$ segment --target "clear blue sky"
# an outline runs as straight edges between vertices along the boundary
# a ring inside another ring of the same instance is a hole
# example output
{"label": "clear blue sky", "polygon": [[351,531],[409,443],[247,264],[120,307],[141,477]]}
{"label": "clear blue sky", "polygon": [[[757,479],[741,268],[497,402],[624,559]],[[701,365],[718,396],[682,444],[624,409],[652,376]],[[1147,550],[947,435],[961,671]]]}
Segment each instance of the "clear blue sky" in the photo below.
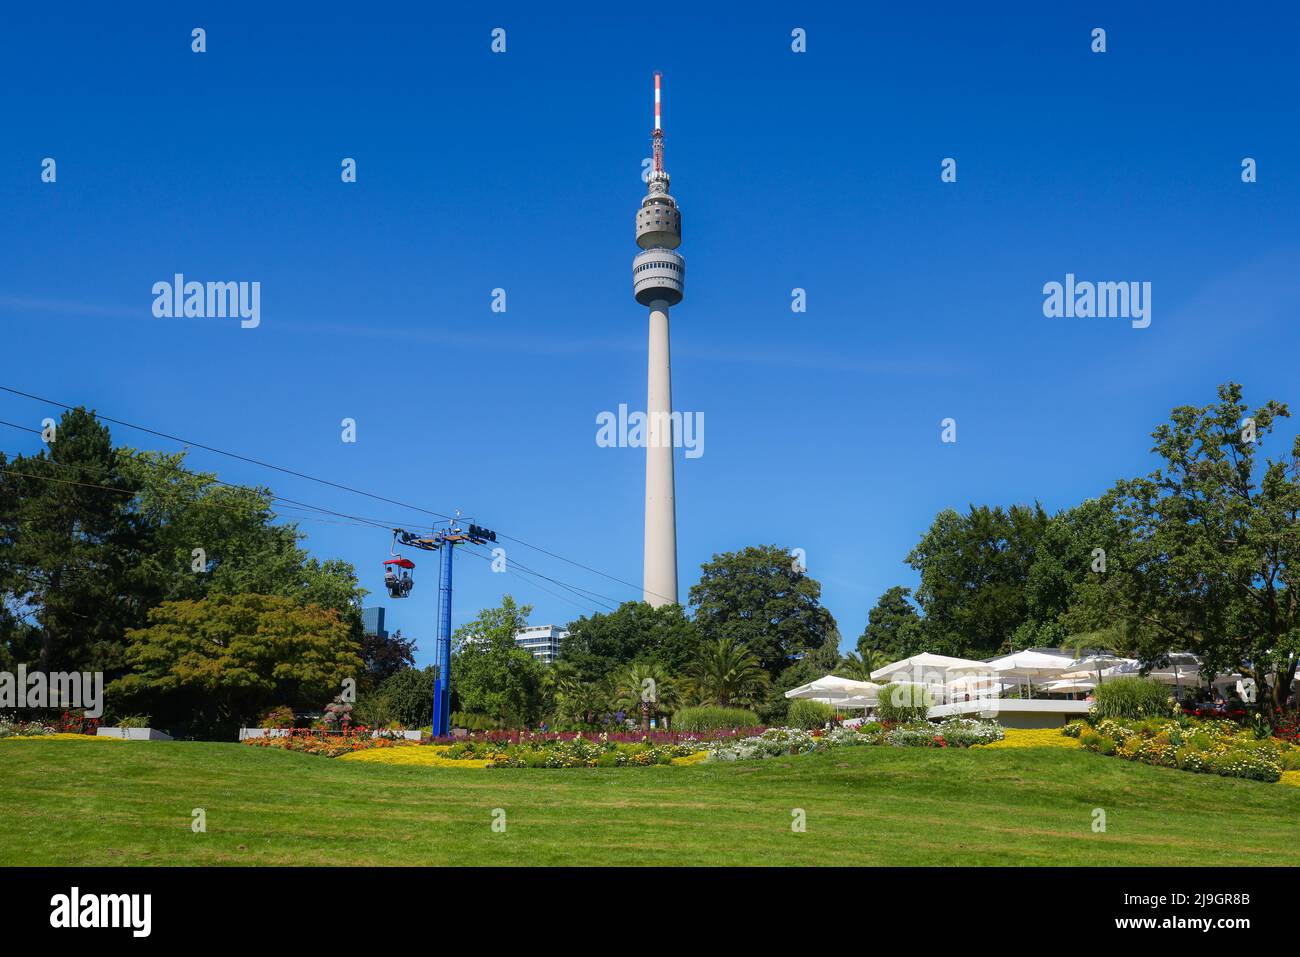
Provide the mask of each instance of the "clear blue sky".
{"label": "clear blue sky", "polygon": [[[1249,400],[1297,400],[1296,313],[1300,253],[1297,16],[1286,4],[1131,11],[1133,4],[962,6],[799,12],[801,5],[747,4],[742,19],[677,8],[497,6],[480,16],[429,4],[311,5],[154,3],[100,8],[60,20],[50,10],[6,8],[0,34],[3,383],[445,512],[458,507],[489,525],[636,583],[641,578],[643,452],[596,447],[596,414],[645,402],[646,311],[632,300],[633,220],[650,125],[651,71],[664,70],[667,164],[684,216],[687,298],[672,316],[675,406],[706,415],[704,457],[677,461],[679,560],[683,595],[711,554],[767,541],[802,548],[850,647],[883,589],[915,578],[902,561],[940,508],[1039,500],[1055,511],[1151,467],[1149,432],[1174,404],[1210,402],[1218,381],[1242,380]],[[150,288],[178,272],[194,279],[261,282],[261,327],[214,319],[154,319]],[[1043,318],[1041,286],[1070,272],[1082,279],[1151,281],[1153,322]],[[509,592],[536,605],[533,622],[565,622],[584,610],[471,558],[457,563],[456,622]],[[279,494],[387,521],[418,524],[421,516],[199,452],[190,461],[231,481],[270,483]],[[313,554],[348,558],[376,594],[389,543],[379,530],[305,521]],[[388,618],[433,654],[436,561],[421,561],[415,594]],[[509,558],[619,600],[639,592],[513,546]],[[0,394],[0,418],[36,424],[49,409]],[[4,429],[6,451],[32,451],[35,437]],[[1107,28],[1108,53],[1090,53],[1090,29]],[[357,158],[358,183],[340,183],[341,158]],[[940,420],[957,419],[957,444],[940,444]],[[957,158],[958,183],[940,183],[942,158]],[[808,30],[808,53],[790,52],[791,28]],[[491,28],[507,29],[507,53],[489,52]],[[192,27],[206,27],[208,53],[190,52]],[[1245,156],[1258,159],[1259,183],[1240,182]],[[339,441],[344,416],[358,420],[357,444]],[[790,312],[791,288],[807,289],[808,312]],[[492,288],[507,289],[508,313],[489,310]],[[57,159],[57,184],[39,181],[45,156]],[[118,441],[149,444],[118,428]]]}

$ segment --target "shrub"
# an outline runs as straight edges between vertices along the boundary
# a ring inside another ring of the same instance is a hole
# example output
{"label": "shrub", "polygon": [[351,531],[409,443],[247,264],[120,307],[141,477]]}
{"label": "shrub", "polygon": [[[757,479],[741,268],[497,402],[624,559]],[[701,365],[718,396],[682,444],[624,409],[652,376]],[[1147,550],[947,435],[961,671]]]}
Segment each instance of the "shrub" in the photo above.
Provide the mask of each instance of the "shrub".
{"label": "shrub", "polygon": [[486,715],[469,712],[459,711],[451,713],[450,718],[451,726],[455,728],[464,728],[470,731],[486,731],[501,728],[501,723]]}
{"label": "shrub", "polygon": [[278,729],[285,729],[294,727],[294,714],[293,709],[286,705],[278,705],[265,712],[258,720],[256,727]]}
{"label": "shrub", "polygon": [[890,724],[904,724],[924,720],[934,702],[926,688],[917,685],[890,683],[879,689],[876,716],[880,721]]}
{"label": "shrub", "polygon": [[378,695],[385,699],[390,709],[392,719],[409,728],[421,727],[430,723],[436,670],[436,666],[431,665],[423,669],[404,668],[383,681],[378,690]]}
{"label": "shrub", "polygon": [[796,699],[791,701],[788,711],[787,722],[788,726],[808,730],[821,728],[834,717],[835,711],[831,705],[822,702],[804,699]]}
{"label": "shrub", "polygon": [[395,723],[393,708],[387,698],[376,691],[363,691],[354,706],[351,715],[354,722],[359,725],[372,728],[383,728]]}
{"label": "shrub", "polygon": [[1086,726],[1084,722],[1075,720],[1067,723],[1062,729],[1062,733],[1066,736],[1079,739],[1082,731]]}
{"label": "shrub", "polygon": [[1171,714],[1170,695],[1165,686],[1149,678],[1135,677],[1120,677],[1101,683],[1096,690],[1096,702],[1092,712],[1099,718],[1132,719],[1163,717]]}
{"label": "shrub", "polygon": [[969,747],[976,744],[987,744],[1004,739],[1004,731],[997,722],[953,717],[939,724],[923,721],[892,727],[884,736],[884,743],[894,747]]}
{"label": "shrub", "polygon": [[121,729],[144,728],[150,727],[150,716],[146,715],[129,715],[121,718],[116,722],[115,727]]}
{"label": "shrub", "polygon": [[765,730],[762,734],[752,737],[713,742],[710,746],[712,760],[731,761],[757,759],[812,752],[818,749],[820,741],[805,730],[777,728]]}
{"label": "shrub", "polygon": [[1209,757],[1209,769],[1222,776],[1238,777],[1267,782],[1277,782],[1281,776],[1281,767],[1262,750],[1249,750],[1241,748],[1224,750]]}
{"label": "shrub", "polygon": [[1005,739],[1005,732],[996,721],[951,717],[940,723],[938,730],[940,736],[947,746],[964,747],[980,744],[988,744]]}
{"label": "shrub", "polygon": [[751,728],[759,726],[759,720],[756,714],[748,709],[712,706],[680,708],[673,715],[671,727],[674,731],[704,732],[728,728]]}
{"label": "shrub", "polygon": [[939,736],[937,727],[925,721],[919,721],[906,724],[901,724],[890,728],[884,735],[884,743],[893,747],[941,747],[946,745]]}

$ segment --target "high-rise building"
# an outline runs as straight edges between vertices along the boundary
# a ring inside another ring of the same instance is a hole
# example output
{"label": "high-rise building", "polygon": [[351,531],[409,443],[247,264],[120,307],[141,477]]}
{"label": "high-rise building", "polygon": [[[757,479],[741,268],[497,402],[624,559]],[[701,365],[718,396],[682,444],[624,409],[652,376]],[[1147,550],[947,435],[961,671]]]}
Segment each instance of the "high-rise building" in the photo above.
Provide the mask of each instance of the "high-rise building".
{"label": "high-rise building", "polygon": [[385,608],[380,606],[363,609],[363,629],[366,634],[373,635],[383,638],[388,637],[388,633],[385,629]]}
{"label": "high-rise building", "polygon": [[524,628],[517,632],[514,637],[515,644],[546,664],[552,664],[558,658],[562,639],[570,633],[554,625],[537,625]]}
{"label": "high-rise building", "polygon": [[647,192],[636,215],[636,242],[642,251],[635,256],[633,268],[634,294],[637,302],[649,308],[649,346],[648,355],[643,600],[654,606],[677,603],[678,589],[676,551],[672,400],[669,337],[669,307],[681,302],[684,290],[685,261],[676,251],[681,241],[681,213],[669,192],[670,178],[663,166],[663,134],[661,122],[661,73],[654,73],[653,167],[647,179]]}

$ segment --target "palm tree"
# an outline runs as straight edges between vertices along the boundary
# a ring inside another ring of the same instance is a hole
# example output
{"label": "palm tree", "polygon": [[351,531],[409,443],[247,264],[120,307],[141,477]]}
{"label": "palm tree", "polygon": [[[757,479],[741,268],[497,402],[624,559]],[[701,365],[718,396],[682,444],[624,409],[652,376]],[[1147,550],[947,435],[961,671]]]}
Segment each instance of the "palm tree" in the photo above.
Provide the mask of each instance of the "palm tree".
{"label": "palm tree", "polygon": [[697,660],[691,672],[699,691],[721,706],[752,703],[762,696],[769,683],[769,678],[756,657],[750,654],[745,644],[732,638],[722,638],[702,644]]}
{"label": "palm tree", "polygon": [[883,654],[872,649],[866,649],[864,658],[850,651],[836,671],[839,676],[866,682],[871,680],[871,672],[881,667],[886,663]]}
{"label": "palm tree", "polygon": [[634,663],[623,670],[615,679],[614,702],[617,709],[629,713],[640,712],[642,731],[649,732],[651,717],[674,709],[677,701],[676,682],[659,663]]}
{"label": "palm tree", "polygon": [[608,705],[610,696],[608,689],[601,684],[585,681],[569,663],[558,662],[547,669],[546,677],[548,689],[554,697],[557,716],[581,724],[594,724],[597,717]]}

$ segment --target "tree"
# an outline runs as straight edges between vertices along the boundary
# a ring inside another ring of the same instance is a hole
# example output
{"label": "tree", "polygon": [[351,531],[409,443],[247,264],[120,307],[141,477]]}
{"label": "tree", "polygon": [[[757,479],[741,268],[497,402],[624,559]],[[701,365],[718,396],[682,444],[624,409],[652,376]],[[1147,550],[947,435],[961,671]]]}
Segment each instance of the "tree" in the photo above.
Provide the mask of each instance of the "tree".
{"label": "tree", "polygon": [[1067,618],[1078,589],[1089,576],[1103,573],[1106,554],[1116,548],[1120,531],[1111,510],[1098,499],[1090,499],[1073,508],[1060,512],[1051,518],[1036,546],[1034,557],[1025,581],[1025,617],[1011,637],[1014,648],[1043,647],[1086,647],[1103,651],[1101,645],[1115,646],[1114,636],[1104,637],[1096,632],[1091,639],[1075,632]]}
{"label": "tree", "polygon": [[1156,666],[1172,651],[1190,651],[1200,656],[1204,674],[1238,671],[1255,679],[1260,708],[1271,721],[1291,690],[1300,648],[1300,596],[1294,580],[1300,561],[1300,437],[1293,442],[1289,455],[1256,463],[1257,452],[1280,418],[1289,416],[1287,405],[1271,400],[1251,413],[1236,382],[1219,386],[1217,403],[1202,407],[1180,406],[1153,432],[1154,450],[1164,464],[1146,477],[1119,481],[1102,500],[1113,513],[1123,534],[1108,556],[1106,573],[1089,576],[1078,590],[1078,601],[1070,616],[1077,624],[1117,628],[1134,642],[1145,665]]}
{"label": "tree", "polygon": [[152,716],[190,724],[199,730],[219,733],[252,719],[272,705],[284,703],[296,708],[319,707],[339,691],[344,679],[357,680],[364,667],[348,629],[333,610],[314,605],[301,606],[285,597],[252,594],[212,595],[202,599],[165,602],[149,612],[147,627],[127,631],[126,659],[132,672],[110,683],[107,697],[118,712],[147,697]]}
{"label": "tree", "polygon": [[1007,649],[1015,632],[1027,617],[1025,586],[1039,542],[1050,519],[1038,504],[1032,506],[1014,505],[1007,509],[972,506],[965,516],[949,508],[938,515],[929,530],[906,560],[922,577],[915,596],[924,613],[924,650],[968,657],[987,657]]}
{"label": "tree", "polygon": [[10,657],[46,670],[120,671],[123,667],[123,632],[141,623],[154,598],[141,571],[149,551],[144,527],[128,506],[138,487],[119,467],[109,433],[86,409],[65,411],[48,446],[33,456],[18,456],[8,462],[0,455],[0,589],[8,608],[18,609],[31,628],[8,627],[11,641],[22,639],[22,645],[10,645]]}
{"label": "tree", "polygon": [[613,695],[605,680],[588,681],[576,665],[561,659],[545,670],[543,681],[543,690],[549,701],[548,707],[560,720],[580,724],[595,724],[600,716],[612,710],[610,702]]}
{"label": "tree", "polygon": [[414,654],[417,649],[415,640],[404,640],[400,629],[392,633],[383,635],[364,633],[361,642],[361,655],[366,664],[367,673],[373,682],[382,682],[402,670],[414,668],[415,662]]}
{"label": "tree", "polygon": [[698,630],[679,605],[671,604],[655,607],[643,601],[628,601],[612,612],[581,617],[567,626],[568,635],[561,641],[559,660],[570,663],[587,682],[594,682],[634,662],[656,662],[671,673],[680,673],[695,659],[701,639]]}
{"label": "tree", "polygon": [[834,618],[820,603],[821,587],[786,550],[773,545],[750,546],[738,552],[718,554],[702,566],[700,581],[689,590],[689,602],[696,608],[695,623],[714,651],[722,639],[744,646],[771,678],[777,676],[804,652],[821,646],[836,629]]}
{"label": "tree", "polygon": [[868,648],[863,656],[851,652],[847,654],[837,671],[839,676],[861,681],[871,681],[871,672],[881,667],[886,663],[884,654]]}
{"label": "tree", "polygon": [[614,703],[619,712],[639,714],[642,731],[649,732],[651,719],[659,717],[662,713],[675,710],[677,699],[676,683],[663,666],[657,663],[635,663],[619,673],[614,689]]}
{"label": "tree", "polygon": [[377,690],[377,695],[384,701],[394,720],[408,728],[418,728],[431,723],[434,688],[438,669],[434,664],[421,669],[407,668],[398,671],[384,681]]}
{"label": "tree", "polygon": [[[332,558],[323,562],[309,555],[299,544],[305,537],[294,522],[278,523],[271,489],[223,484],[211,473],[186,470],[183,453],[165,453],[119,448],[117,466],[139,490],[133,508],[148,530],[149,550],[142,567],[160,600],[198,599],[212,593],[254,593],[278,595],[336,610],[356,641],[362,638],[361,604],[365,594],[350,563]],[[203,570],[195,573],[195,563],[201,563]]]}
{"label": "tree", "polygon": [[857,642],[858,654],[864,661],[871,655],[873,662],[878,655],[886,659],[874,667],[878,668],[894,660],[906,658],[921,651],[924,640],[922,620],[910,598],[911,589],[901,586],[893,586],[882,595],[869,613],[868,623]]}
{"label": "tree", "polygon": [[744,644],[731,637],[724,637],[705,643],[697,660],[690,673],[700,695],[721,706],[748,705],[760,700],[770,681],[758,658],[751,653]]}
{"label": "tree", "polygon": [[459,703],[459,710],[479,713],[505,722],[508,727],[522,728],[540,719],[543,703],[543,666],[528,652],[518,647],[514,641],[515,634],[526,626],[532,606],[517,606],[511,596],[504,595],[501,607],[482,610],[475,620],[457,629],[453,635],[452,689]]}

